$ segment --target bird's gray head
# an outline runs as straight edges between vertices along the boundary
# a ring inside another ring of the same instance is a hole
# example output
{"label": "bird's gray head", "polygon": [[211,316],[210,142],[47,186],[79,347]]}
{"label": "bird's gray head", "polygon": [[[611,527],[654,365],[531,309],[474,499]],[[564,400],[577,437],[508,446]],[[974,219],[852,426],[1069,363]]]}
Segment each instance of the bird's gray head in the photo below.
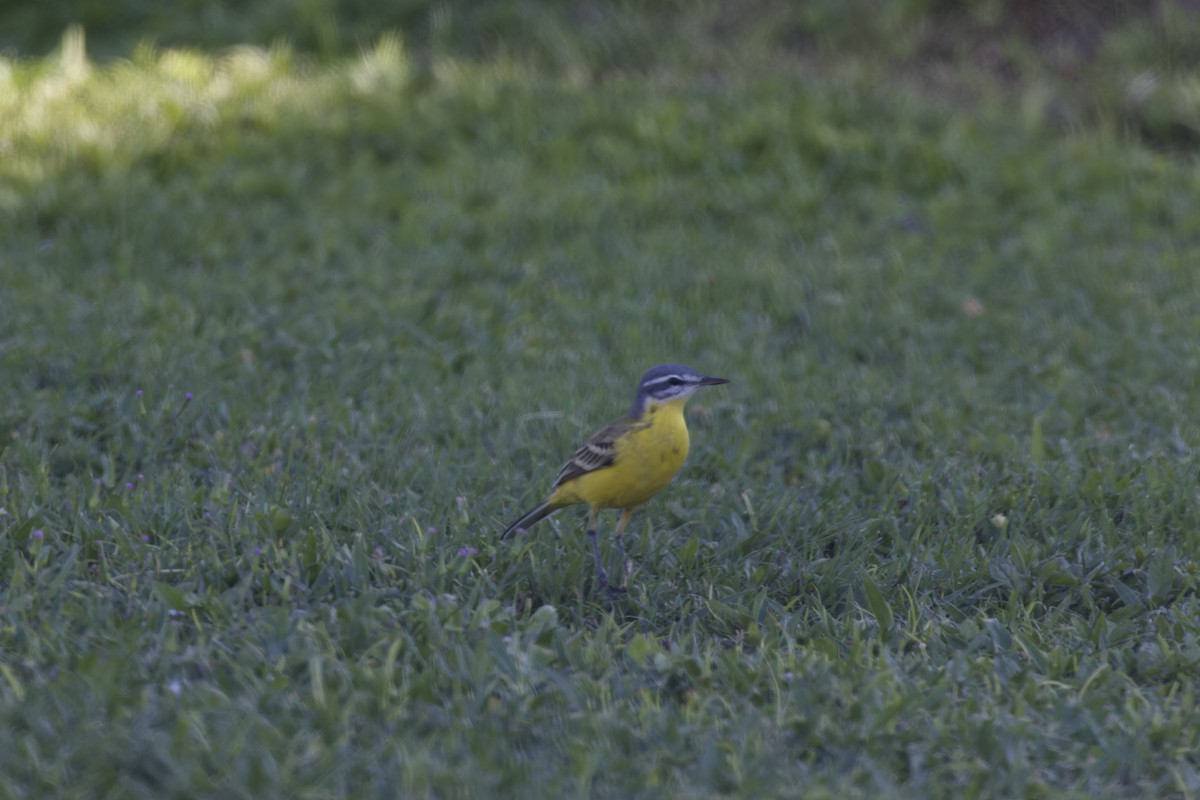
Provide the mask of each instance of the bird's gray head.
{"label": "bird's gray head", "polygon": [[649,402],[664,403],[680,399],[685,400],[702,387],[729,383],[726,379],[707,376],[689,367],[678,364],[660,364],[651,368],[644,373],[639,384],[632,411],[635,416],[640,416]]}

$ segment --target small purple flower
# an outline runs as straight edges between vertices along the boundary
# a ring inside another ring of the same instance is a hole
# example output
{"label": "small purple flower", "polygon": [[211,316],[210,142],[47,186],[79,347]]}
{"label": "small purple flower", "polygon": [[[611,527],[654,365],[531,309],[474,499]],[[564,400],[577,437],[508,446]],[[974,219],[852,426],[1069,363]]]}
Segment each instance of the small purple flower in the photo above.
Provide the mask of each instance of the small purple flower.
{"label": "small purple flower", "polygon": [[262,549],[260,546],[256,546],[252,548],[253,555],[258,556],[262,554]]}
{"label": "small purple flower", "polygon": [[126,482],[125,485],[126,490],[131,490],[134,488],[134,484],[131,482]]}
{"label": "small purple flower", "polygon": [[142,398],[143,396],[143,390],[141,389],[137,389],[134,395],[138,398]]}
{"label": "small purple flower", "polygon": [[35,539],[40,540],[43,538],[44,534],[41,529],[35,529],[32,533],[32,537]]}
{"label": "small purple flower", "polygon": [[138,473],[137,478],[138,482],[144,480],[144,474],[142,473]]}
{"label": "small purple flower", "polygon": [[468,557],[476,555],[479,552],[477,548],[470,546],[459,548],[458,555],[462,557]]}
{"label": "small purple flower", "polygon": [[427,533],[432,534],[436,533],[437,532],[437,528],[436,527],[431,525],[427,527]]}
{"label": "small purple flower", "polygon": [[142,534],[141,538],[144,543],[148,543],[151,541],[151,537],[147,534]]}
{"label": "small purple flower", "polygon": [[193,398],[193,394],[190,392],[186,392],[185,395],[185,400],[190,402]]}

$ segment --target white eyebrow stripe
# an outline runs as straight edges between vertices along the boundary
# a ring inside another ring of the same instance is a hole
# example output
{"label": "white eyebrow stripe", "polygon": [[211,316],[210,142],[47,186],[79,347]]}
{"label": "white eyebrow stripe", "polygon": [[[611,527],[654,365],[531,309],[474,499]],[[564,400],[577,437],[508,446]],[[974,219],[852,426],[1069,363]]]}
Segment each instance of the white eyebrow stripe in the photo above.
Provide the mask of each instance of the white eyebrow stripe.
{"label": "white eyebrow stripe", "polygon": [[656,391],[653,387],[664,386],[670,386],[670,381],[675,380],[685,384],[690,383],[696,383],[697,380],[688,375],[680,374],[671,374],[642,384],[642,388],[647,391]]}

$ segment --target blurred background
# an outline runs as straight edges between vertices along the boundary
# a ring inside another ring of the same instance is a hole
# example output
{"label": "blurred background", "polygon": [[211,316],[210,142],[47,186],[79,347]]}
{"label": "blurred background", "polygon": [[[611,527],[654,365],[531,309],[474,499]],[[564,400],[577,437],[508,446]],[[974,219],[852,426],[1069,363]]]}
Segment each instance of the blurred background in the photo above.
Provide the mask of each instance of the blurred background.
{"label": "blurred background", "polygon": [[1048,115],[1062,124],[1099,123],[1129,130],[1162,147],[1188,146],[1196,132],[1197,7],[1191,0],[894,0],[845,0],[616,3],[505,1],[478,3],[400,1],[387,3],[322,0],[270,0],[252,5],[201,0],[169,6],[135,0],[110,2],[10,3],[0,10],[0,52],[10,59],[42,57],[58,48],[63,32],[74,24],[87,31],[89,56],[101,62],[132,55],[140,45],[216,52],[237,45],[281,45],[325,63],[372,47],[385,32],[397,33],[417,60],[440,55],[464,59],[507,57],[537,72],[591,82],[617,76],[653,74],[706,81],[778,73],[834,78],[843,73],[865,73],[882,82],[922,89],[946,102],[978,102],[1003,89],[1021,96],[1023,114]]}

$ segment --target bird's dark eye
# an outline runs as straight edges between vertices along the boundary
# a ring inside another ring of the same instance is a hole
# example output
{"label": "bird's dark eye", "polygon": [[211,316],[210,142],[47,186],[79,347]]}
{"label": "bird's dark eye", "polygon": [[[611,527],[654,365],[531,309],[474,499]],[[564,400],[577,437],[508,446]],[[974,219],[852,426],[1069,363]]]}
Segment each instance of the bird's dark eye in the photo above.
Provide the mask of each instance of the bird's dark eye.
{"label": "bird's dark eye", "polygon": [[668,386],[677,386],[682,385],[683,381],[677,377],[671,377],[668,381]]}

